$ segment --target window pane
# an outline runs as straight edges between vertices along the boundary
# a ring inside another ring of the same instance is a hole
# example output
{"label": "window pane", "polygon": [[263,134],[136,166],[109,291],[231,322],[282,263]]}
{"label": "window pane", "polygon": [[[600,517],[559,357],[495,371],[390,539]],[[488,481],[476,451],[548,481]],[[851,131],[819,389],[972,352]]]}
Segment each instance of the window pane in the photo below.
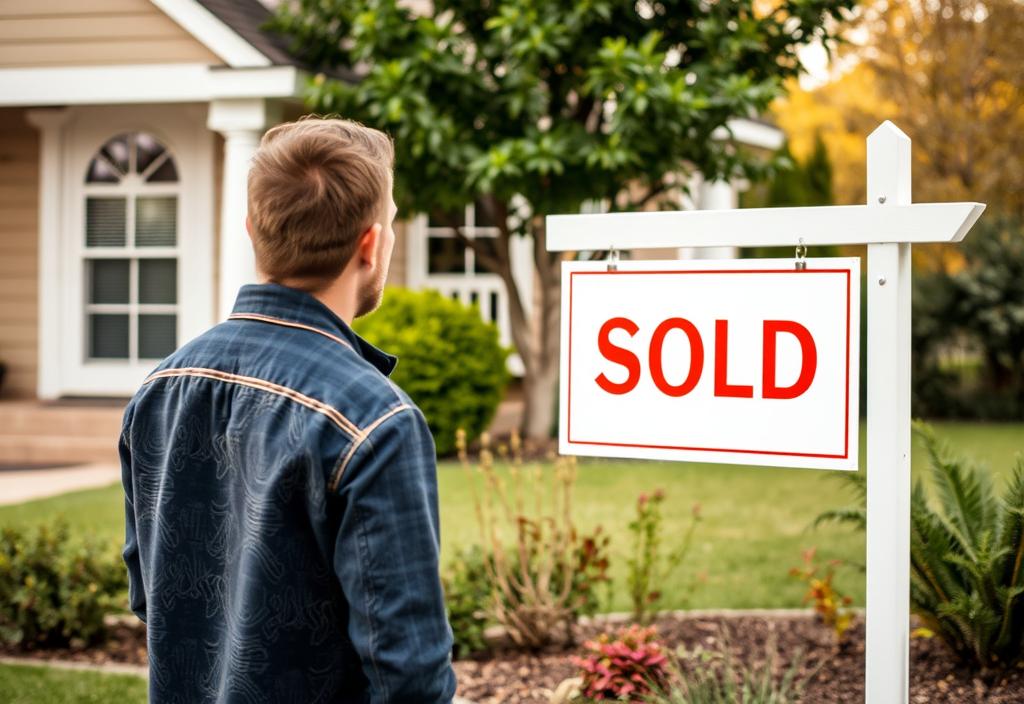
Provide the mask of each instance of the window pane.
{"label": "window pane", "polygon": [[146,182],[151,183],[173,183],[178,181],[178,176],[174,162],[172,158],[169,157],[146,178]]}
{"label": "window pane", "polygon": [[86,179],[86,183],[118,183],[121,176],[106,160],[100,157],[95,157],[90,163]]}
{"label": "window pane", "polygon": [[138,302],[145,304],[173,304],[177,302],[177,259],[139,259],[139,292]]}
{"label": "window pane", "polygon": [[128,135],[120,135],[108,141],[101,149],[100,153],[114,166],[123,174],[127,173],[129,169],[129,156]]}
{"label": "window pane", "polygon": [[135,136],[136,152],[136,171],[140,174],[144,173],[149,166],[159,157],[165,152],[163,145],[151,135],[144,133],[139,133]]}
{"label": "window pane", "polygon": [[176,243],[176,231],[177,197],[139,197],[136,201],[136,228],[135,232],[136,246],[142,247],[155,246],[166,246],[173,247]]}
{"label": "window pane", "polygon": [[129,316],[125,314],[90,314],[89,319],[90,338],[89,353],[90,358],[106,358],[127,359],[129,355]]}
{"label": "window pane", "polygon": [[89,197],[86,201],[86,245],[90,247],[123,247],[126,243],[126,198],[105,198]]}
{"label": "window pane", "polygon": [[[477,247],[481,248],[485,255],[497,259],[497,239],[494,237],[477,237],[476,240]],[[475,264],[474,269],[476,273],[498,273],[495,269],[484,264],[474,250]]]}
{"label": "window pane", "polygon": [[461,243],[453,237],[428,237],[428,272],[434,274],[459,273],[465,273],[465,251]]}
{"label": "window pane", "polygon": [[165,357],[172,353],[176,347],[176,315],[170,314],[165,315],[145,314],[139,316],[139,358],[159,359]]}
{"label": "window pane", "polygon": [[117,259],[115,260],[88,260],[89,274],[90,303],[103,304],[128,304],[129,299],[130,263],[128,259]]}

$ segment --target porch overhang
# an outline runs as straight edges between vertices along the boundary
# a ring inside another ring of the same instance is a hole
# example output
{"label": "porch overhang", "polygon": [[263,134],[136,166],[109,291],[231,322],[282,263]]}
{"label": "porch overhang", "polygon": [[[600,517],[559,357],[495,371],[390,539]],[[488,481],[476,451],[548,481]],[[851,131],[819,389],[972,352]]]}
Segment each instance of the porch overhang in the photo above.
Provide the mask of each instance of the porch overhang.
{"label": "porch overhang", "polygon": [[203,64],[139,64],[122,66],[0,68],[0,107],[29,107],[85,105],[205,102],[224,99],[300,99],[309,74],[295,66],[246,67],[236,68]]}

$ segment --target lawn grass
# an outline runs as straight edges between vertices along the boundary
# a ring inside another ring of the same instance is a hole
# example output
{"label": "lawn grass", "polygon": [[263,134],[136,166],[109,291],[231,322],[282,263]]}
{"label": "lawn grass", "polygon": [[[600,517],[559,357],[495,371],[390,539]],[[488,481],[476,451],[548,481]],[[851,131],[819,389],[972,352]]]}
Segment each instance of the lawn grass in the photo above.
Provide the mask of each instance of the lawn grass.
{"label": "lawn grass", "polygon": [[129,675],[111,675],[89,672],[65,670],[42,666],[28,666],[0,664],[0,702],[7,704],[109,704],[113,702],[120,704],[144,704],[147,700],[147,682],[142,678]]}
{"label": "lawn grass", "polygon": [[[787,575],[790,567],[800,564],[802,550],[815,545],[823,559],[839,558],[853,564],[864,562],[864,537],[843,527],[807,528],[815,516],[825,509],[848,504],[852,500],[845,487],[828,472],[655,462],[589,460],[581,462],[574,501],[576,525],[585,532],[600,524],[612,537],[613,596],[606,609],[627,610],[624,555],[630,546],[626,527],[633,515],[635,498],[642,492],[666,491],[664,544],[670,548],[680,538],[694,502],[700,504],[703,518],[695,537],[690,559],[663,587],[665,608],[780,608],[801,606],[804,587]],[[30,525],[61,513],[79,534],[119,542],[123,536],[121,491],[118,485],[0,508],[0,525]],[[978,460],[994,473],[1006,477],[1017,453],[1024,450],[1024,424],[939,423],[935,432],[960,452]],[[481,539],[463,470],[455,463],[444,462],[439,467],[443,551],[446,559],[459,547],[471,545]],[[857,569],[847,566],[837,575],[837,586],[863,605],[865,579]],[[913,473],[920,476],[928,463],[922,449],[914,442]],[[698,573],[707,577],[687,600],[687,586]]]}

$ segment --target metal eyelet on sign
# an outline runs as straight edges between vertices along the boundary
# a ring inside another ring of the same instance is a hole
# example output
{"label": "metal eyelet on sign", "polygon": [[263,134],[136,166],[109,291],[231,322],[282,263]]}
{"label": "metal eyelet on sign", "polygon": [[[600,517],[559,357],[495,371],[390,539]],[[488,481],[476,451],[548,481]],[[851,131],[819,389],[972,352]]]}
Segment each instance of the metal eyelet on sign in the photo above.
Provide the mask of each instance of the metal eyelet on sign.
{"label": "metal eyelet on sign", "polygon": [[807,263],[806,261],[807,247],[805,246],[803,238],[799,238],[799,239],[795,254],[796,258],[795,265],[795,269],[799,271],[805,271]]}
{"label": "metal eyelet on sign", "polygon": [[613,245],[609,250],[607,270],[609,272],[614,272],[618,271],[619,255],[618,251]]}

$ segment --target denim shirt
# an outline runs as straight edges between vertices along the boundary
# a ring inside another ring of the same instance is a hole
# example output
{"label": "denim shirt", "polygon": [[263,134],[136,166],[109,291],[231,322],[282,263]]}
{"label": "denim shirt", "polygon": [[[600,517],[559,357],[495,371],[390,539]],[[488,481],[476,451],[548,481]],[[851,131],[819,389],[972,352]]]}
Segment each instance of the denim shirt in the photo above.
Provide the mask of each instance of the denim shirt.
{"label": "denim shirt", "polygon": [[243,286],[230,317],[169,356],[146,380],[126,408],[120,447],[126,503],[125,559],[129,572],[131,609],[148,625],[150,702],[192,704],[204,702],[448,703],[456,691],[450,656],[452,642],[439,579],[439,526],[434,444],[421,411],[387,378],[397,360],[366,343],[315,297],[277,284]]}

